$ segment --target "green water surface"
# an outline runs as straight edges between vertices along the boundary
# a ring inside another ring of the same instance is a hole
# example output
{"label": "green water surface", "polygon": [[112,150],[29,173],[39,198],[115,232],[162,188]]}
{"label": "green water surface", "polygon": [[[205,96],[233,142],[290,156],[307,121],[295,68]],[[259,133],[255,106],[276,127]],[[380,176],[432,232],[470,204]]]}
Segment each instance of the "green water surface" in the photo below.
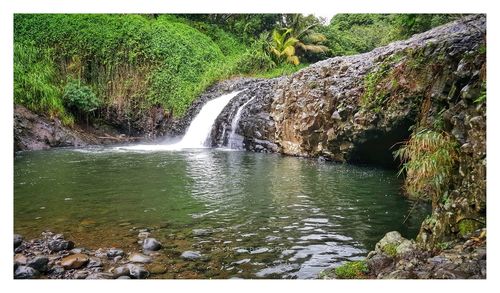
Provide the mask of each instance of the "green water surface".
{"label": "green water surface", "polygon": [[[415,237],[421,221],[428,211],[427,207],[417,207],[404,224],[404,220],[413,204],[400,195],[401,182],[394,171],[330,163],[279,155],[210,149],[172,152],[133,152],[110,148],[91,149],[63,149],[21,153],[14,160],[14,230],[28,238],[37,237],[45,230],[63,233],[79,245],[94,248],[117,246],[132,251],[140,251],[137,237],[138,229],[147,227],[164,246],[155,261],[166,267],[167,272],[152,277],[160,278],[315,278],[322,269],[336,266],[346,260],[358,259],[366,254],[386,232],[397,230],[407,237]],[[199,251],[205,257],[200,263],[184,261],[178,256],[185,250]],[[197,233],[195,229],[206,229],[207,233]]]}

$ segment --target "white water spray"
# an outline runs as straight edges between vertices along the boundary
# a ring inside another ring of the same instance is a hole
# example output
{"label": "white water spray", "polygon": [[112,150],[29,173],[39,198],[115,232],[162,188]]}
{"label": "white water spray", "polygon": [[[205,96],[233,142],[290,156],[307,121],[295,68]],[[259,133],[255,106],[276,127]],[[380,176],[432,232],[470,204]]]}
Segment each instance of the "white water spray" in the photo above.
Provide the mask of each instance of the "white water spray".
{"label": "white water spray", "polygon": [[240,106],[231,123],[231,131],[228,140],[227,146],[231,148],[241,149],[243,146],[243,138],[235,133],[238,126],[239,121],[241,117],[242,111],[255,97],[253,97],[242,105],[243,106]]}
{"label": "white water spray", "polygon": [[238,91],[224,95],[212,100],[208,101],[192,121],[181,141],[173,144],[157,145],[139,145],[124,147],[119,147],[120,149],[153,151],[158,150],[174,150],[194,148],[207,148],[206,143],[210,136],[213,125],[215,121],[224,108],[229,102],[233,98],[240,92]]}

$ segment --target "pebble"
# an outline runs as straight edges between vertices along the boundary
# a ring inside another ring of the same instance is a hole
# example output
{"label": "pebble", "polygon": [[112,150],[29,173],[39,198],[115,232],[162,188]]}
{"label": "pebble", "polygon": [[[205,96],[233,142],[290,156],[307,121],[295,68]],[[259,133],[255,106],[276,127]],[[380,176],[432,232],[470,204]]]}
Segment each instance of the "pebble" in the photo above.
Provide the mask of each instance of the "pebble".
{"label": "pebble", "polygon": [[136,265],[132,264],[128,264],[128,267],[130,271],[130,275],[132,278],[139,279],[143,279],[148,277],[149,276],[149,272],[141,266]]}
{"label": "pebble", "polygon": [[212,232],[211,230],[207,229],[193,229],[192,234],[194,236],[206,236],[211,234]]}
{"label": "pebble", "polygon": [[22,244],[23,238],[22,236],[18,234],[14,234],[14,249],[18,247]]}
{"label": "pebble", "polygon": [[161,243],[159,242],[154,238],[145,238],[143,244],[143,249],[149,251],[155,251],[161,249]]}
{"label": "pebble", "polygon": [[66,257],[64,257],[61,261],[61,266],[62,266],[66,269],[76,269],[80,268],[85,265],[89,262],[89,258],[87,255],[83,254],[73,254],[75,255],[70,255]]}
{"label": "pebble", "polygon": [[44,256],[40,255],[42,256],[37,256],[33,259],[29,261],[28,261],[27,265],[40,272],[45,272],[48,270],[48,266],[49,260],[47,256]]}
{"label": "pebble", "polygon": [[129,256],[129,261],[136,263],[148,263],[152,262],[152,258],[143,254],[138,253],[134,253]]}
{"label": "pebble", "polygon": [[139,232],[138,237],[139,238],[147,238],[152,234],[149,232]]}
{"label": "pebble", "polygon": [[57,252],[65,250],[70,250],[74,247],[74,243],[71,241],[69,241],[61,239],[54,239],[48,243],[48,248],[53,252]]}
{"label": "pebble", "polygon": [[106,273],[100,272],[98,273],[93,273],[88,275],[85,279],[114,279],[114,278],[113,274],[109,273]]}
{"label": "pebble", "polygon": [[102,267],[102,262],[100,258],[96,257],[90,257],[87,266],[89,268]]}
{"label": "pebble", "polygon": [[123,276],[129,276],[130,274],[130,270],[128,266],[121,266],[113,269],[112,272],[115,278],[117,278]]}
{"label": "pebble", "polygon": [[19,265],[26,265],[28,260],[26,256],[22,254],[18,253],[19,254],[15,254],[14,258],[14,262],[18,264]]}
{"label": "pebble", "polygon": [[164,274],[167,270],[167,268],[163,265],[157,264],[155,264],[148,267],[150,273],[155,274]]}
{"label": "pebble", "polygon": [[123,250],[121,249],[114,248],[110,248],[106,253],[107,257],[112,258],[116,257],[117,256],[123,256],[124,254]]}
{"label": "pebble", "polygon": [[73,276],[74,279],[86,279],[89,274],[89,272],[85,271],[77,271]]}
{"label": "pebble", "polygon": [[181,254],[181,256],[182,258],[188,260],[193,260],[197,259],[201,257],[201,254],[199,252],[195,251],[186,251]]}
{"label": "pebble", "polygon": [[39,276],[39,272],[31,267],[25,266],[18,266],[14,273],[14,278],[17,279],[31,279],[36,278]]}

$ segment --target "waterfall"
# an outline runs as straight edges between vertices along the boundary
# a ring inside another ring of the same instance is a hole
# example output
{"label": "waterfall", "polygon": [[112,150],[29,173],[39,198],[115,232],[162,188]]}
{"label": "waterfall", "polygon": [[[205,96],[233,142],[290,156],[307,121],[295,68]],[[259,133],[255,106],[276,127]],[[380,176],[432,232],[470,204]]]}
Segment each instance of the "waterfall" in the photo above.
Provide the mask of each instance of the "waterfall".
{"label": "waterfall", "polygon": [[137,145],[125,147],[119,147],[119,149],[138,150],[174,150],[192,148],[206,148],[205,142],[209,139],[213,125],[219,115],[232,98],[234,98],[241,91],[237,91],[219,97],[215,99],[208,101],[192,121],[181,141],[173,144],[153,145]]}
{"label": "waterfall", "polygon": [[253,97],[238,108],[237,112],[234,117],[231,123],[231,131],[229,136],[227,145],[228,147],[234,149],[232,148],[241,149],[243,146],[243,137],[235,133],[238,126],[238,123],[241,117],[242,110],[243,110],[245,106],[251,102],[256,97]]}

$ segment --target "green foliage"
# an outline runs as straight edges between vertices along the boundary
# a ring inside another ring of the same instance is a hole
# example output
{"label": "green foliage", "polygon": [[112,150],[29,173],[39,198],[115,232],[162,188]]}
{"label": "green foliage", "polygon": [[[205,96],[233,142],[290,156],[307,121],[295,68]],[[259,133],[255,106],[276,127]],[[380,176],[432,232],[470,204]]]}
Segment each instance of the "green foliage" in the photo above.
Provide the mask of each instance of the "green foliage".
{"label": "green foliage", "polygon": [[382,80],[387,77],[390,69],[389,62],[384,62],[378,67],[373,71],[367,74],[364,79],[364,92],[361,98],[361,105],[364,107],[369,107],[380,108],[380,106],[385,99],[388,94],[378,87]]}
{"label": "green foliage", "polygon": [[394,16],[394,21],[398,28],[398,33],[400,37],[404,38],[408,38],[414,34],[423,32],[435,27],[457,19],[463,16],[459,14],[399,14]]}
{"label": "green foliage", "polygon": [[435,245],[436,248],[442,251],[442,250],[446,250],[452,248],[452,242],[440,242]]}
{"label": "green foliage", "polygon": [[24,106],[33,111],[41,113],[48,113],[52,118],[59,117],[65,125],[72,124],[72,117],[66,113],[61,100],[61,92],[56,83],[56,70],[51,61],[52,54],[51,50],[39,50],[31,43],[14,43],[14,102]]}
{"label": "green foliage", "polygon": [[462,15],[452,14],[337,14],[332,19],[328,26],[322,27],[318,30],[326,36],[326,46],[329,47],[332,56],[349,55],[367,52],[372,50],[377,47],[384,46],[393,41],[405,39],[416,33],[420,33],[440,25],[459,18]]}
{"label": "green foliage", "polygon": [[457,157],[457,144],[450,136],[443,132],[439,132],[427,129],[422,129],[416,131],[404,145],[398,150],[394,152],[394,156],[404,162],[400,170],[399,174],[406,173],[405,189],[410,196],[418,198],[428,196],[431,198],[434,204],[438,202],[440,197],[445,191],[448,185]]}
{"label": "green foliage", "polygon": [[286,29],[281,34],[278,30],[274,30],[272,34],[272,39],[270,47],[270,51],[274,56],[277,63],[281,63],[286,62],[290,63],[294,65],[298,65],[300,63],[299,59],[295,54],[295,46],[298,40],[290,35],[293,29]]}
{"label": "green foliage", "polygon": [[368,267],[366,261],[353,261],[351,262],[347,262],[340,266],[336,268],[335,269],[335,274],[337,278],[342,279],[357,279],[362,278],[369,272]]}
{"label": "green foliage", "polygon": [[477,99],[474,100],[474,103],[480,104],[486,102],[486,82],[483,82],[481,90],[480,95]]}
{"label": "green foliage", "polygon": [[251,74],[256,74],[268,71],[276,67],[276,63],[272,59],[268,52],[267,48],[268,44],[267,35],[263,33],[257,40],[255,40],[249,48],[238,60],[236,65],[240,73]]}
{"label": "green foliage", "polygon": [[461,219],[463,220],[459,221],[458,226],[459,235],[463,237],[465,237],[473,232],[477,229],[479,228],[479,223],[474,220],[470,219]]}
{"label": "green foliage", "polygon": [[394,258],[395,257],[397,256],[397,246],[394,244],[386,244],[383,248],[382,246],[382,251],[389,256]]}
{"label": "green foliage", "polygon": [[64,90],[63,99],[64,103],[68,109],[73,109],[77,113],[82,113],[87,114],[96,110],[100,105],[100,101],[89,86],[81,85],[80,81],[72,80],[65,86]]}

